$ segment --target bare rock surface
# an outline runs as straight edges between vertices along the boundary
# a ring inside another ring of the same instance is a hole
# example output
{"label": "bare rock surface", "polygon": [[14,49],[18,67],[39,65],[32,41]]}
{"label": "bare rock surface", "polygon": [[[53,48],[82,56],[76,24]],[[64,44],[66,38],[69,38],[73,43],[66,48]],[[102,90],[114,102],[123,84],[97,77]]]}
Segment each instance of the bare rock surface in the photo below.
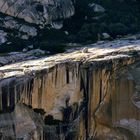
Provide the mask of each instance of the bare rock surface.
{"label": "bare rock surface", "polygon": [[24,52],[25,49],[23,51],[23,52],[13,52],[1,55],[0,58],[0,66],[2,66],[13,63],[25,60],[31,60],[36,59],[42,56],[43,55],[45,55],[45,51],[38,49],[31,50],[26,52]]}
{"label": "bare rock surface", "polygon": [[41,117],[36,113],[30,109],[26,106],[22,104],[17,104],[15,107],[15,108],[14,112],[10,113],[5,113],[4,115],[0,115],[1,123],[0,121],[0,125],[1,133],[4,135],[0,138],[7,140],[5,139],[9,139],[11,137],[13,139],[30,139],[34,137],[38,138],[39,140],[40,134],[41,130],[42,132],[43,126],[43,121]]}
{"label": "bare rock surface", "polygon": [[[12,43],[11,42],[19,47],[19,44],[18,46],[20,40],[24,42],[26,41],[28,42],[33,39],[38,35],[40,30],[45,28],[48,24],[52,26],[54,28],[59,29],[63,27],[63,20],[72,16],[75,12],[73,4],[71,0],[1,0],[0,3],[0,25],[2,30],[1,29],[0,35],[0,48],[2,44],[3,45],[6,45],[13,46],[8,44]],[[1,33],[2,31],[4,33],[2,35]],[[4,50],[5,52],[5,49],[1,49],[2,51]]]}
{"label": "bare rock surface", "polygon": [[31,23],[40,24],[44,24],[52,22],[52,20],[55,20],[68,17],[72,15],[73,15],[74,11],[73,6],[71,0],[29,0],[8,0],[1,0],[0,3],[0,12],[1,12],[7,15],[18,18],[23,19],[27,22]]}
{"label": "bare rock surface", "polygon": [[[6,117],[4,113],[10,111],[9,116],[11,116],[14,109],[19,104],[26,104],[27,108],[31,110],[31,116],[33,115],[33,110],[45,120],[42,125],[42,129],[38,129],[42,132],[37,131],[37,135],[32,135],[29,140],[33,139],[38,140],[38,134],[42,140],[61,140],[66,139],[75,140],[79,139],[86,140],[92,139],[107,140],[138,140],[140,132],[140,115],[139,104],[140,100],[139,96],[140,78],[140,40],[126,40],[106,41],[101,41],[94,44],[87,45],[88,51],[87,53],[82,53],[83,48],[67,53],[60,54],[49,57],[45,57],[38,59],[24,61],[0,67],[1,78],[0,81],[0,104],[1,116]],[[19,139],[19,136],[25,137],[27,133],[30,135],[30,131],[32,131],[32,127],[28,126],[23,128],[17,126],[20,133],[16,131],[15,137]],[[5,127],[5,125],[0,125],[0,132],[4,138],[7,134],[4,133],[3,129],[7,131],[14,132],[14,130],[8,122],[13,123],[7,119],[4,122],[10,127]],[[34,121],[34,118],[27,117],[25,124],[29,121],[31,125]],[[20,116],[20,120],[24,120],[24,116]],[[9,138],[13,137],[12,133],[9,133]],[[20,110],[19,108],[16,115],[20,114]],[[30,116],[28,111],[26,116]],[[3,122],[1,118],[0,124]],[[16,119],[14,123],[18,123]],[[32,132],[36,133],[36,129]]]}

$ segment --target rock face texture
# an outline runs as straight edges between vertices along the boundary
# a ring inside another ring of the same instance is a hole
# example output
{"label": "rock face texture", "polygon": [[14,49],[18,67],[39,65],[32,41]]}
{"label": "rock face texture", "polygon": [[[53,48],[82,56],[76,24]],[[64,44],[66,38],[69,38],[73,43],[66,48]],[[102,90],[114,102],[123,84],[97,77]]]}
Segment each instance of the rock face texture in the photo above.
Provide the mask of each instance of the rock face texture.
{"label": "rock face texture", "polygon": [[35,50],[31,50],[26,52],[27,51],[23,52],[13,52],[5,54],[0,56],[0,66],[2,66],[13,63],[25,60],[29,60],[33,59],[31,60],[39,58],[46,53],[44,52],[46,51],[43,51],[39,49],[33,49]]}
{"label": "rock face texture", "polygon": [[10,115],[10,113],[5,113],[5,114],[0,116],[1,122],[0,124],[1,128],[1,139],[5,139],[6,140],[11,139],[15,139],[16,136],[16,139],[22,139],[24,136],[24,139],[30,139],[34,138],[36,139],[40,139],[40,134],[42,133],[43,127],[43,122],[42,118],[35,113],[24,105],[20,104],[17,104],[15,107],[14,113],[13,111]]}
{"label": "rock face texture", "polygon": [[56,55],[51,57],[17,63],[1,67],[0,68],[0,107],[1,113],[0,118],[0,126],[1,138],[4,140],[12,139],[43,140],[112,140],[138,140],[140,137],[140,99],[139,95],[140,87],[140,40],[116,40],[118,41],[106,42],[99,42],[95,44],[87,46],[88,48],[88,52],[83,53],[81,49],[70,53]]}
{"label": "rock face texture", "polygon": [[[18,44],[18,40],[16,43],[17,38],[23,41],[28,41],[28,42],[34,38],[38,35],[40,29],[45,28],[48,24],[54,26],[52,27],[60,29],[63,25],[63,19],[67,18],[73,15],[74,13],[74,8],[73,4],[71,0],[1,0],[0,3],[0,27],[1,25],[0,32],[0,46],[1,44],[12,43],[10,42],[15,43],[19,48]],[[5,34],[1,34],[1,33],[1,32]]]}
{"label": "rock face texture", "polygon": [[56,20],[65,18],[70,16],[73,15],[74,11],[71,0],[29,0],[8,0],[1,0],[0,5],[0,12],[4,13],[4,14],[12,16],[18,18],[23,19],[28,22],[31,23],[40,24],[44,24],[52,22],[52,20]]}

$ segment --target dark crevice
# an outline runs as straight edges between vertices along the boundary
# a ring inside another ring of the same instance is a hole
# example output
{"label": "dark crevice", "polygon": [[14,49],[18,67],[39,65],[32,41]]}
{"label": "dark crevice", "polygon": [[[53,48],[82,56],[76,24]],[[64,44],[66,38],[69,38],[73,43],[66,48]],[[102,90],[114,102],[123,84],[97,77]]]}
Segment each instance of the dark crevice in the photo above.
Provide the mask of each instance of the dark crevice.
{"label": "dark crevice", "polygon": [[59,125],[61,121],[59,120],[54,119],[52,115],[47,115],[49,116],[46,116],[44,120],[46,126],[47,125]]}
{"label": "dark crevice", "polygon": [[100,79],[100,91],[99,94],[100,92],[99,99],[100,97],[99,102],[100,104],[102,101],[102,79]]}
{"label": "dark crevice", "polygon": [[70,70],[66,69],[66,82],[68,85],[69,81],[69,71]]}

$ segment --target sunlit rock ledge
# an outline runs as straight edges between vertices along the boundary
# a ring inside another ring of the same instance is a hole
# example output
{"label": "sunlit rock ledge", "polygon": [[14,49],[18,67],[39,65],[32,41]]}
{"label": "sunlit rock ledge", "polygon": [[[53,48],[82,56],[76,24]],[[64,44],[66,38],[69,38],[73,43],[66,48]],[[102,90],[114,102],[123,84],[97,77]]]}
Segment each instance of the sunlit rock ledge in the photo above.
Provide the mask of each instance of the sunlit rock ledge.
{"label": "sunlit rock ledge", "polygon": [[[106,140],[110,139],[123,140],[123,139],[130,140],[137,140],[140,136],[140,127],[139,123],[140,119],[140,99],[139,95],[140,89],[140,40],[129,40],[125,40],[107,41],[108,42],[101,41],[94,44],[88,45],[83,48],[77,48],[70,51],[72,52],[59,54],[49,57],[45,57],[35,60],[29,60],[0,67],[0,106],[1,114],[0,127],[1,137],[6,140],[9,138],[17,139],[18,138],[41,140],[61,140],[65,139],[76,140],[86,140],[93,139]],[[37,120],[45,123],[38,126]],[[29,123],[22,128],[21,123],[26,124],[27,120]],[[19,114],[24,114],[24,111],[27,117]],[[13,119],[15,115],[18,119]],[[21,135],[18,134],[19,131]]]}
{"label": "sunlit rock ledge", "polygon": [[[3,75],[1,78],[8,78],[12,76],[24,76],[28,70],[29,74],[33,72],[34,73],[41,70],[46,70],[51,68],[58,64],[62,64],[72,62],[78,62],[85,64],[89,63],[94,65],[95,64],[100,64],[99,62],[104,63],[105,66],[107,64],[103,62],[110,61],[114,61],[119,59],[123,59],[127,58],[127,59],[135,57],[134,58],[134,59],[138,57],[140,52],[140,40],[118,40],[114,41],[100,41],[94,44],[91,44],[86,46],[82,48],[79,48],[71,49],[69,53],[63,53],[51,56],[52,57],[44,57],[39,59],[33,60],[24,61],[17,63],[0,67],[0,72],[4,74]],[[86,48],[88,48],[88,52],[86,53],[85,53],[82,51]]]}

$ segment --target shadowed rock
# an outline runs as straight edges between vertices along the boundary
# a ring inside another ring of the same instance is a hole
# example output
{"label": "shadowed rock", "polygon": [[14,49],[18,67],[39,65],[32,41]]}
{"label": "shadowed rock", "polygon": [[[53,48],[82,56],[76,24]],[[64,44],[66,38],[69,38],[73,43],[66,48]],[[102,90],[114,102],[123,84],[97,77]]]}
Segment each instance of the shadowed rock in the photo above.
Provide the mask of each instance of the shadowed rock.
{"label": "shadowed rock", "polygon": [[27,22],[32,23],[44,25],[50,23],[54,20],[61,19],[69,17],[74,14],[74,8],[72,3],[71,0],[7,0],[1,0],[0,3],[0,12],[4,13],[4,14],[12,16],[18,18],[23,19]]}

